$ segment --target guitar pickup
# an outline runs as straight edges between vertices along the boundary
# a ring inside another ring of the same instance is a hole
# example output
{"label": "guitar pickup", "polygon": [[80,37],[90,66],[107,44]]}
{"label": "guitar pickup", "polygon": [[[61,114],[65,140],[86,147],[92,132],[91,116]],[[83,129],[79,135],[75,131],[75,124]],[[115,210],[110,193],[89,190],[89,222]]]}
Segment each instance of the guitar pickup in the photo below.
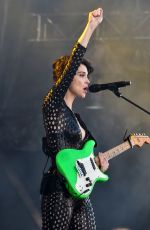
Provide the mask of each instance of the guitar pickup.
{"label": "guitar pickup", "polygon": [[77,160],[77,163],[84,176],[86,176],[87,173],[85,169],[84,164]]}
{"label": "guitar pickup", "polygon": [[92,158],[90,156],[90,161],[92,166],[95,171],[96,169],[96,167],[94,162]]}

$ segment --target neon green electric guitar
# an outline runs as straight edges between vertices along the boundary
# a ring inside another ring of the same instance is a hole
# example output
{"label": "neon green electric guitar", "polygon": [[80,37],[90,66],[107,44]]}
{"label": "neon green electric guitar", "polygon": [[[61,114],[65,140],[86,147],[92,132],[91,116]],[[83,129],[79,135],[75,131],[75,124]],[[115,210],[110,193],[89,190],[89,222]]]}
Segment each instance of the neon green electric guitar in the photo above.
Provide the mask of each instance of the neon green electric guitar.
{"label": "neon green electric guitar", "polygon": [[[56,163],[58,170],[63,177],[65,178],[66,182],[66,186],[70,194],[74,197],[81,199],[87,198],[91,193],[95,184],[97,181],[104,182],[108,180],[109,178],[107,175],[100,171],[100,170],[95,162],[95,157],[93,151],[95,143],[93,140],[89,140],[85,143],[84,147],[80,150],[72,149],[64,149],[59,152],[56,156]],[[126,141],[110,150],[103,153],[102,154],[109,160],[118,155],[131,148],[136,145],[136,146],[140,147],[145,143],[146,143],[150,144],[150,137],[142,134],[139,135],[135,134],[129,136]]]}

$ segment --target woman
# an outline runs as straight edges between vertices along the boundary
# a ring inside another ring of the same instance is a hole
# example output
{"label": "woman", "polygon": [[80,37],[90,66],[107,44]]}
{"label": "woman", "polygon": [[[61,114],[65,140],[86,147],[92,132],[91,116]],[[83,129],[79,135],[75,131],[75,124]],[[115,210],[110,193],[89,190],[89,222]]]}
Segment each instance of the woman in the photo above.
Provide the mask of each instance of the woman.
{"label": "woman", "polygon": [[[89,13],[88,22],[82,34],[73,48],[71,56],[64,56],[55,61],[53,65],[54,87],[50,90],[45,98],[43,105],[43,113],[44,125],[46,132],[46,141],[44,144],[44,152],[51,157],[52,166],[48,172],[44,174],[41,185],[42,203],[41,202],[42,216],[42,229],[59,230],[63,229],[68,230],[92,230],[96,229],[93,210],[89,198],[83,199],[77,199],[71,196],[65,187],[63,179],[60,176],[56,168],[55,159],[56,155],[61,149],[70,148],[81,149],[84,143],[89,139],[94,139],[81,119],[79,115],[73,112],[72,107],[74,101],[76,97],[85,98],[90,83],[88,76],[93,70],[89,62],[83,58],[90,38],[97,26],[102,22],[103,16],[103,10],[100,8]],[[108,161],[98,154],[99,155],[94,159],[103,172],[108,168]]]}

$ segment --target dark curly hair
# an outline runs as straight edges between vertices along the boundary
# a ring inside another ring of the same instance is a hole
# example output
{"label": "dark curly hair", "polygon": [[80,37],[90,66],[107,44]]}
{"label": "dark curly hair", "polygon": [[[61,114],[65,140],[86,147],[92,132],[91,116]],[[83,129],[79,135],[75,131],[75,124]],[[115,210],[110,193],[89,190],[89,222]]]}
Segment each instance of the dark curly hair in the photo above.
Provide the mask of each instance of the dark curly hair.
{"label": "dark curly hair", "polygon": [[[55,84],[60,78],[65,68],[68,63],[70,56],[66,55],[64,56],[62,56],[56,60],[54,62],[52,66],[53,68],[53,78]],[[87,69],[88,73],[88,75],[92,73],[94,70],[94,69],[91,64],[88,60],[83,58],[81,62],[81,64],[85,65]]]}

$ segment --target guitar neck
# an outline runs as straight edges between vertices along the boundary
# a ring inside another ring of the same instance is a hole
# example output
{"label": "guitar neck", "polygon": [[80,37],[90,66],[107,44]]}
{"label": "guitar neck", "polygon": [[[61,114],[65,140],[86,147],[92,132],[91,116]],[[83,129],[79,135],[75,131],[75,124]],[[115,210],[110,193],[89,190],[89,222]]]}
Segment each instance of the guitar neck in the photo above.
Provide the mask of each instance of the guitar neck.
{"label": "guitar neck", "polygon": [[101,154],[105,155],[103,156],[105,157],[109,160],[117,156],[127,150],[131,148],[131,146],[129,142],[130,141],[126,141],[121,144]]}

